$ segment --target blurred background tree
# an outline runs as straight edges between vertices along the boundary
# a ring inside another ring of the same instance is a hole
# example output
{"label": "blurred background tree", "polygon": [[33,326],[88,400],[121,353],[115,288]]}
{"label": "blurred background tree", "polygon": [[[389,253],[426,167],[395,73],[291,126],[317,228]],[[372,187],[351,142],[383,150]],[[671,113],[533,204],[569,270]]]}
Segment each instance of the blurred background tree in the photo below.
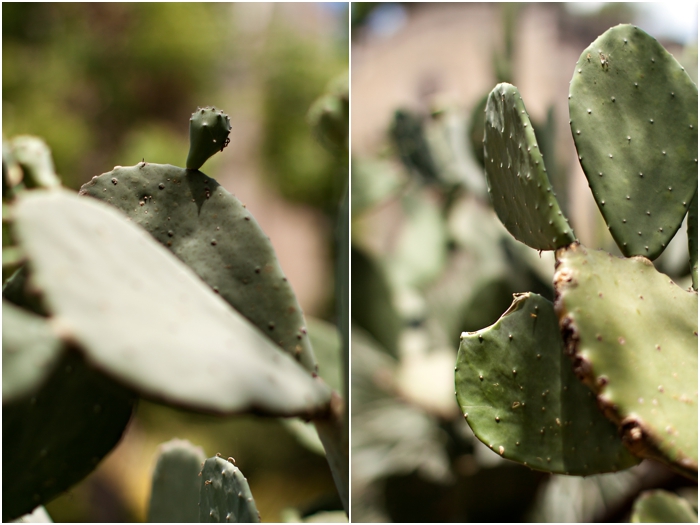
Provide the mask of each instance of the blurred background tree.
{"label": "blurred background tree", "polygon": [[[64,185],[76,189],[93,176],[109,171],[116,165],[134,165],[142,160],[184,166],[188,148],[188,118],[198,106],[216,106],[230,114],[233,128],[229,147],[202,168],[245,203],[269,236],[305,313],[334,324],[333,270],[333,230],[343,185],[348,176],[346,163],[326,151],[314,137],[305,117],[313,101],[323,93],[329,81],[348,69],[348,4],[116,3],[4,3],[3,8],[3,135],[33,134],[46,139]],[[249,417],[221,419],[181,412],[143,402],[119,447],[82,483],[46,507],[55,521],[137,521],[145,519],[154,451],[158,444],[173,437],[188,438],[211,455],[234,456],[250,481],[263,521],[279,521],[285,508],[297,509],[284,515],[304,515],[315,510],[341,508],[325,459],[299,442],[279,421]]]}

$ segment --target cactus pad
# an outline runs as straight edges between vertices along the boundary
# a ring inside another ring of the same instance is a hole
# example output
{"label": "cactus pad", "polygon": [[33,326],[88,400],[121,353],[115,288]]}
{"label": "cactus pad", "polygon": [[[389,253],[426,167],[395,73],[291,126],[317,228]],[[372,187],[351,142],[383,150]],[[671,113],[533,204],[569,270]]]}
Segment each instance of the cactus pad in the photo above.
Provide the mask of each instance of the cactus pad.
{"label": "cactus pad", "polygon": [[693,289],[697,291],[698,287],[698,203],[697,190],[691,202],[691,205],[688,214],[687,226],[688,244],[690,260],[689,259]]}
{"label": "cactus pad", "polygon": [[206,460],[201,471],[199,513],[199,522],[225,522],[256,523],[260,522],[260,517],[247,481],[241,472],[233,463],[218,457],[213,457]]}
{"label": "cactus pad", "polygon": [[511,308],[493,325],[477,332],[462,334],[455,373],[457,400],[467,421],[477,437],[494,451],[504,457],[538,470],[574,475],[585,475],[621,470],[639,462],[624,447],[613,424],[598,410],[594,396],[574,375],[569,358],[565,355],[563,343],[552,303],[535,293],[516,294]]}
{"label": "cactus pad", "polygon": [[638,497],[633,506],[631,519],[631,523],[698,523],[698,518],[697,513],[688,501],[670,492],[663,490],[651,490],[644,492]]}
{"label": "cactus pad", "polygon": [[67,337],[78,342],[91,363],[148,397],[186,408],[223,414],[247,411],[259,411],[277,415],[312,415],[326,411],[330,396],[329,388],[282,351],[212,291],[186,266],[142,229],[130,222],[117,210],[93,199],[86,199],[62,190],[43,191],[36,190],[20,196],[16,211],[15,231],[30,260],[32,285],[44,293],[45,302],[56,323]]}
{"label": "cactus pad", "polygon": [[83,186],[80,193],[103,200],[117,207],[170,250],[233,307],[255,325],[276,344],[302,364],[307,370],[314,371],[316,363],[306,330],[302,310],[289,283],[283,273],[269,239],[243,204],[213,179],[200,172],[160,164],[140,164],[132,167],[117,167],[112,171],[94,178]]}
{"label": "cactus pad", "polygon": [[63,349],[63,345],[59,338],[54,335],[46,319],[2,299],[2,351],[3,355],[2,366],[3,371],[2,390],[3,403],[10,401],[29,394],[38,388],[51,372]]}
{"label": "cactus pad", "polygon": [[546,173],[543,157],[539,149],[533,128],[521,97],[516,87],[506,83],[496,85],[489,95],[486,107],[484,139],[484,159],[489,191],[494,208],[501,221],[516,239],[533,248],[540,250],[551,250],[568,245],[575,240],[574,234],[561,210]]}
{"label": "cactus pad", "polygon": [[698,302],[697,293],[682,290],[666,276],[656,271],[650,261],[642,257],[622,259],[600,251],[587,250],[578,244],[557,252],[557,270],[554,280],[557,296],[555,306],[568,351],[575,359],[577,375],[591,386],[607,416],[621,427],[625,444],[638,456],[658,459],[692,477],[697,477],[698,413],[698,344],[697,337]]}
{"label": "cactus pad", "polygon": [[698,100],[696,86],[678,62],[651,36],[631,25],[620,25],[608,30],[583,51],[578,61],[570,86],[569,104],[571,129],[580,160],[597,204],[615,241],[625,256],[641,255],[653,259],[660,255],[680,226],[697,187]]}
{"label": "cactus pad", "polygon": [[229,142],[229,134],[232,129],[228,115],[214,107],[198,108],[196,112],[191,115],[189,128],[190,148],[186,163],[187,169],[198,170],[206,161],[210,157],[227,146]]}
{"label": "cactus pad", "polygon": [[199,522],[198,504],[200,495],[200,481],[198,475],[206,456],[201,447],[196,447],[186,440],[174,439],[159,446],[157,461],[153,474],[151,494],[148,515],[148,522],[155,523],[180,523]]}
{"label": "cactus pad", "polygon": [[75,352],[67,352],[57,363],[39,390],[31,395],[3,405],[2,413],[3,469],[3,521],[16,518],[49,501],[81,480],[96,468],[101,459],[113,449],[121,438],[132,413],[136,396],[91,367]]}
{"label": "cactus pad", "polygon": [[60,187],[60,180],[55,173],[51,152],[48,146],[42,139],[32,136],[17,136],[11,140],[12,152],[15,160],[21,167],[24,174],[23,179],[24,185],[28,188],[33,188],[37,187],[46,188],[51,188]]}

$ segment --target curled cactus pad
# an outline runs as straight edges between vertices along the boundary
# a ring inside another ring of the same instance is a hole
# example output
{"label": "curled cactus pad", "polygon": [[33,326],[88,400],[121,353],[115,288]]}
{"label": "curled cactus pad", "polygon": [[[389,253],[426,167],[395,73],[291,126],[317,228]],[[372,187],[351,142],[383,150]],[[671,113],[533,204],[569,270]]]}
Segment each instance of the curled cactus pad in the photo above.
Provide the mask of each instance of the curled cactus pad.
{"label": "curled cactus pad", "polygon": [[191,115],[189,128],[190,142],[190,148],[186,163],[188,169],[198,170],[206,161],[210,157],[227,146],[229,142],[229,134],[232,129],[228,115],[214,107],[199,108]]}
{"label": "curled cactus pad", "polygon": [[240,470],[235,465],[232,458],[228,460],[218,457],[212,457],[205,461],[201,472],[199,512],[199,522],[220,522],[256,523],[260,522],[260,517],[247,481]]}
{"label": "curled cactus pad", "polygon": [[697,477],[698,446],[698,292],[683,290],[666,276],[658,272],[647,258],[639,257],[625,259],[575,245],[557,252],[557,269],[554,279],[557,297],[555,306],[569,354],[574,358],[576,374],[596,392],[598,401],[608,417],[620,426],[625,444],[638,456],[657,459],[691,477]]}
{"label": "curled cactus pad", "polygon": [[516,87],[502,82],[494,88],[487,99],[484,138],[484,160],[489,192],[495,210],[500,220],[516,239],[533,248],[540,250],[552,250],[569,244],[575,240],[573,232],[561,210],[548,178],[542,154],[539,149],[533,128],[521,97]]}
{"label": "curled cactus pad", "polygon": [[580,160],[597,204],[620,250],[625,256],[641,255],[653,260],[659,256],[681,225],[697,187],[698,167],[698,89],[681,65],[655,39],[636,27],[629,25],[620,25],[608,30],[583,51],[578,61],[570,86],[569,104],[571,129]]}
{"label": "curled cactus pad", "polygon": [[539,470],[572,475],[586,475],[621,470],[639,462],[625,448],[618,436],[616,427],[599,411],[593,393],[575,377],[570,360],[565,354],[563,342],[552,303],[536,293],[516,294],[512,305],[494,325],[477,332],[462,334],[455,375],[457,400],[467,421],[478,438],[501,456]]}

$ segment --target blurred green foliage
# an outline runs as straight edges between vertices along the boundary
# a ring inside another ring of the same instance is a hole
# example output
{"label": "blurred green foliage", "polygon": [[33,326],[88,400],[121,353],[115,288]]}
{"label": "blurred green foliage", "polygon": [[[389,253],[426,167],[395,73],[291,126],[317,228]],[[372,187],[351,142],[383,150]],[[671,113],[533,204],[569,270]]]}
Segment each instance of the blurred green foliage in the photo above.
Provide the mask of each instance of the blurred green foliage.
{"label": "blurred green foliage", "polygon": [[[227,48],[223,12],[225,4],[189,3],[164,4],[158,3],[55,4],[5,3],[3,7],[3,133],[7,136],[23,133],[34,134],[45,138],[53,152],[57,169],[67,186],[77,187],[92,175],[105,171],[116,163],[137,163],[146,152],[126,159],[125,140],[134,124],[149,125],[149,135],[161,135],[163,141],[168,140],[168,130],[182,128],[182,136],[186,141],[187,126],[179,126],[197,105],[202,94],[212,89],[220,78],[214,73],[226,57],[220,50]],[[181,155],[169,158],[171,163],[182,163],[186,154],[185,148]]]}
{"label": "blurred green foliage", "polygon": [[[58,173],[66,186],[77,188],[85,181],[118,165],[132,165],[144,158],[148,161],[184,165],[187,149],[187,120],[196,107],[207,105],[226,107],[229,100],[247,96],[245,91],[261,78],[261,106],[253,117],[262,123],[262,145],[250,155],[260,155],[268,180],[287,198],[330,211],[337,205],[348,168],[319,144],[312,135],[305,117],[310,105],[324,91],[329,81],[348,67],[347,31],[347,8],[325,18],[318,31],[302,32],[279,10],[273,10],[261,50],[237,37],[235,18],[243,14],[227,3],[4,3],[3,8],[3,132],[7,137],[25,133],[43,137],[51,148]],[[229,93],[226,82],[240,73],[241,58],[253,64],[243,92]]]}
{"label": "blurred green foliage", "polygon": [[343,186],[347,180],[347,166],[318,142],[310,133],[306,116],[310,106],[326,89],[327,84],[337,75],[347,69],[347,43],[335,47],[321,45],[317,40],[291,32],[279,26],[280,21],[274,20],[277,29],[273,31],[265,49],[263,62],[265,85],[263,125],[266,131],[261,148],[267,177],[286,198],[330,211],[334,211],[340,198]]}

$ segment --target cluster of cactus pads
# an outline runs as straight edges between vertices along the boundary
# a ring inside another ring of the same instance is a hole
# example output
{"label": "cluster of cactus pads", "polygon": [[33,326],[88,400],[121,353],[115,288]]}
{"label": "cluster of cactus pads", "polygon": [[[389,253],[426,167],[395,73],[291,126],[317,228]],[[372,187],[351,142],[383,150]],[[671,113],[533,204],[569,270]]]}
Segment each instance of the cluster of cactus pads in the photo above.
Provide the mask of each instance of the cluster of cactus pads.
{"label": "cluster of cactus pads", "polygon": [[[569,101],[571,130],[581,164],[596,202],[624,258],[581,246],[556,200],[526,109],[516,87],[509,84],[497,84],[488,98],[485,114],[484,152],[488,189],[497,215],[515,238],[536,250],[555,250],[554,303],[533,293],[517,294],[510,309],[491,327],[462,334],[455,375],[457,401],[476,436],[499,455],[539,470],[579,476],[625,469],[645,458],[658,460],[692,479],[697,479],[698,406],[697,205],[697,88],[683,68],[655,39],[632,25],[619,25],[605,32],[580,54],[570,86]],[[687,216],[692,288],[686,291],[655,269],[651,261],[660,255]]]}
{"label": "cluster of cactus pads", "polygon": [[257,509],[247,481],[231,457],[224,459],[219,455],[206,459],[202,448],[194,446],[186,440],[175,439],[161,445],[152,477],[152,487],[148,515],[148,522],[175,523],[208,522],[225,522],[253,523],[260,522],[260,515]]}
{"label": "cluster of cactus pads", "polygon": [[[332,391],[319,376],[301,308],[280,267],[269,240],[245,206],[211,178],[198,170],[206,160],[229,143],[230,118],[215,108],[199,108],[190,120],[190,149],[186,168],[142,162],[94,177],[77,195],[61,187],[45,143],[33,137],[20,137],[3,144],[3,273],[10,275],[3,284],[3,520],[14,519],[47,502],[86,476],[119,441],[140,397],[199,412],[224,415],[251,413],[313,420],[334,428],[343,424],[331,405]],[[234,465],[216,459],[205,462],[207,521],[260,520],[254,507],[229,496],[249,493]],[[333,442],[329,462],[342,446]]]}

